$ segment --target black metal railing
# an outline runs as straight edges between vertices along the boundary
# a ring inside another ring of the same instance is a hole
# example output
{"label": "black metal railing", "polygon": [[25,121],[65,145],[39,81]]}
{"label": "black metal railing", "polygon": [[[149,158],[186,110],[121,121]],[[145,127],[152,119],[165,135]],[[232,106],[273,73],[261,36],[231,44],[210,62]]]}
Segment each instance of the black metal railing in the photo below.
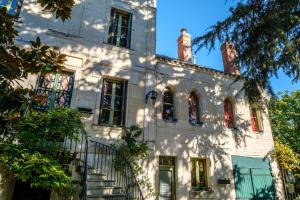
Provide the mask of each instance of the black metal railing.
{"label": "black metal railing", "polygon": [[115,181],[115,186],[123,189],[123,193],[126,195],[126,199],[131,200],[144,200],[144,197],[137,179],[130,164],[127,159],[121,156],[117,149],[113,146],[109,146],[96,141],[90,140],[87,152],[87,161],[86,163],[91,170],[94,170],[103,175],[106,176],[107,180],[111,180]]}

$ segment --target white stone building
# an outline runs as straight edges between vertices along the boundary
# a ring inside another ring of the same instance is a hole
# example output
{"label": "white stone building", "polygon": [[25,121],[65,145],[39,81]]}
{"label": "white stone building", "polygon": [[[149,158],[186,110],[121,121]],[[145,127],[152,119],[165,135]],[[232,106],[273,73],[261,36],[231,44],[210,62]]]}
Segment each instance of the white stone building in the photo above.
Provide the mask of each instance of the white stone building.
{"label": "white stone building", "polygon": [[[142,139],[149,143],[150,150],[148,158],[143,163],[143,167],[157,194],[153,199],[183,200],[192,199],[284,199],[279,171],[277,165],[266,157],[273,146],[272,134],[267,112],[263,104],[263,109],[258,109],[257,105],[250,105],[242,89],[243,81],[233,82],[239,71],[232,61],[236,54],[230,43],[222,46],[225,72],[207,68],[200,65],[192,64],[191,60],[190,35],[183,29],[178,42],[178,59],[156,55],[156,0],[76,0],[71,19],[63,22],[41,8],[35,0],[24,0],[19,17],[22,22],[18,25],[19,35],[17,39],[18,44],[25,46],[38,35],[42,42],[55,48],[68,56],[64,68],[65,73],[49,76],[43,79],[33,76],[28,77],[27,85],[35,87],[38,93],[51,92],[52,96],[41,108],[46,109],[60,104],[92,112],[84,121],[91,140],[107,144],[115,143],[119,139],[124,127],[138,125],[144,129]],[[53,85],[66,85],[61,93]],[[100,199],[100,195],[91,194],[88,199]],[[53,84],[47,88],[43,81]]]}

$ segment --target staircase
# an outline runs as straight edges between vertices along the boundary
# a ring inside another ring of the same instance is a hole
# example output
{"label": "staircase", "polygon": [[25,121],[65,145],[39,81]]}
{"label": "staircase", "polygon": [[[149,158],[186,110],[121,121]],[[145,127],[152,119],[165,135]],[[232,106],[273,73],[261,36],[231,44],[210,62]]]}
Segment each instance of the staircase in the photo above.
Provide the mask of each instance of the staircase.
{"label": "staircase", "polygon": [[116,185],[116,181],[114,180],[108,180],[107,176],[94,169],[90,169],[88,170],[87,179],[87,199],[90,200],[106,200],[104,199],[111,200],[126,200],[127,196],[122,187],[117,187]]}
{"label": "staircase", "polygon": [[[86,142],[86,145],[83,145],[85,150],[81,152],[79,158],[77,158],[80,164],[78,164],[78,168],[81,175],[81,179],[82,191],[81,200],[144,200],[141,190],[129,163],[125,159],[120,157],[116,149],[111,146],[106,145],[95,141],[90,140]],[[114,163],[116,159],[121,160],[122,164],[122,170],[115,170]]]}

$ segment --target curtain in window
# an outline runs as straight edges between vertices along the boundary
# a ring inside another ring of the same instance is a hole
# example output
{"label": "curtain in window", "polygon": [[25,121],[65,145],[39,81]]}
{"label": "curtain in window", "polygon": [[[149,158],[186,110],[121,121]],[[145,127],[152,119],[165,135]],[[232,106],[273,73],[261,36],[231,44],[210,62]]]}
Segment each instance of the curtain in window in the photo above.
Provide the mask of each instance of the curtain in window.
{"label": "curtain in window", "polygon": [[251,122],[252,130],[256,132],[259,131],[263,130],[262,129],[261,124],[260,113],[257,109],[256,107],[252,106],[251,107],[250,114]]}
{"label": "curtain in window", "polygon": [[232,128],[234,127],[234,123],[233,108],[231,103],[227,98],[224,102],[224,107],[225,117],[226,127],[228,128]]}
{"label": "curtain in window", "polygon": [[168,88],[166,88],[163,94],[163,112],[162,116],[164,120],[170,121],[174,121],[175,119],[174,101],[174,99],[173,92]]}
{"label": "curtain in window", "polygon": [[199,109],[199,99],[197,95],[193,92],[192,92],[189,97],[188,99],[189,103],[189,119],[190,123],[194,125],[199,123],[200,122]]}

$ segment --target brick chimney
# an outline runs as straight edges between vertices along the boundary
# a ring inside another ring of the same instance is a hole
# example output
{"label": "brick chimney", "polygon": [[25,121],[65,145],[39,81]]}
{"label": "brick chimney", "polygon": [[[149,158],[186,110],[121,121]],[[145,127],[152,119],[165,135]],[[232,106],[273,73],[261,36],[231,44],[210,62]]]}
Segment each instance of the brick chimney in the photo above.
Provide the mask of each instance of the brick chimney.
{"label": "brick chimney", "polygon": [[191,35],[187,33],[187,29],[183,28],[182,30],[181,28],[181,34],[177,41],[178,41],[178,58],[186,62],[191,62],[192,60],[192,56],[191,39]]}
{"label": "brick chimney", "polygon": [[235,58],[236,59],[238,55],[234,45],[232,44],[227,40],[226,41],[221,47],[222,57],[223,59],[224,71],[226,74],[239,75],[240,75],[240,71],[239,68],[235,62]]}

